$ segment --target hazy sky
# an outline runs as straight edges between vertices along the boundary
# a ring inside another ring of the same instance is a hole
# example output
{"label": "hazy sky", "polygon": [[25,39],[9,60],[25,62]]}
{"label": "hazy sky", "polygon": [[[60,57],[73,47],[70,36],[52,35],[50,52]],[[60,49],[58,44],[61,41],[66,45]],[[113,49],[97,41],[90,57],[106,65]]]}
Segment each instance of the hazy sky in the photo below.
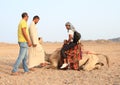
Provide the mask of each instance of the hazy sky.
{"label": "hazy sky", "polygon": [[29,25],[31,21],[33,16],[35,15],[39,15],[41,19],[37,26],[38,27],[39,35],[40,36],[46,41],[62,41],[67,38],[67,32],[64,25],[66,23],[64,22],[70,21],[75,27],[82,35],[82,39],[107,39],[116,37],[120,37],[120,0],[0,0],[0,42],[6,42],[17,43],[17,27],[19,22],[21,18],[21,13],[24,12],[28,12],[29,16],[29,20],[28,23]]}

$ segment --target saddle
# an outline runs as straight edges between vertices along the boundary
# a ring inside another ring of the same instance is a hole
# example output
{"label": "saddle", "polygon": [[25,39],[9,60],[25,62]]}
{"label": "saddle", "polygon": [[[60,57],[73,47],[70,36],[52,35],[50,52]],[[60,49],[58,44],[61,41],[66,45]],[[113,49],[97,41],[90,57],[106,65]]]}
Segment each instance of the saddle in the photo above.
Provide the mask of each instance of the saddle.
{"label": "saddle", "polygon": [[69,69],[78,70],[79,68],[79,60],[83,59],[82,58],[81,45],[79,42],[76,46],[73,46],[75,47],[65,52],[67,56],[67,60],[69,65],[68,67]]}

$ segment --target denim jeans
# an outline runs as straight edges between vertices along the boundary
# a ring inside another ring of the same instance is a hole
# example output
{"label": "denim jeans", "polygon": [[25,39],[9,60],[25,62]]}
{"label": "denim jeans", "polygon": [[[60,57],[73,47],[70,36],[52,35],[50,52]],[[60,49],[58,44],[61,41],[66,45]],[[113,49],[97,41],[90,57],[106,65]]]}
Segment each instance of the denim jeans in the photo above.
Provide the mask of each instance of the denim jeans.
{"label": "denim jeans", "polygon": [[26,42],[19,42],[20,49],[18,58],[17,59],[14,65],[12,72],[17,72],[20,65],[22,63],[24,71],[24,72],[28,72],[29,71],[27,65],[26,60],[27,62],[28,52],[28,46]]}

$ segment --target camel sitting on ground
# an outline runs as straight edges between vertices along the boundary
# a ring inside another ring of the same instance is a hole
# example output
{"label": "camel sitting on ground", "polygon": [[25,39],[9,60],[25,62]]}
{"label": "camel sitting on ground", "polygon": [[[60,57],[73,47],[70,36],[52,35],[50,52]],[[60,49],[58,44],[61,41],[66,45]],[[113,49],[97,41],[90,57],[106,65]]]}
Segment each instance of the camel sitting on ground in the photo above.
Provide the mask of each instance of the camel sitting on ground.
{"label": "camel sitting on ground", "polygon": [[[94,53],[96,52],[86,53],[82,52],[82,58],[79,62],[79,69],[85,70],[86,71],[90,71],[94,69],[98,69],[102,66],[104,65],[100,60],[100,58],[99,60],[100,55],[104,56],[107,62],[108,68],[109,66],[109,59],[106,55],[100,54]],[[61,62],[61,58],[60,54],[61,48],[57,49],[51,54],[52,55],[47,56],[47,60],[51,63],[48,67],[47,65],[47,68],[59,68],[62,64],[64,62]]]}
{"label": "camel sitting on ground", "polygon": [[[101,62],[103,61],[100,61],[99,57],[103,56],[104,57],[105,57],[108,67],[109,67],[109,59],[106,55],[100,54],[93,52],[89,52],[85,53],[87,52],[82,52],[82,58],[83,59],[79,60],[79,69],[81,69],[87,71],[88,71],[101,68],[101,66],[105,65]],[[60,66],[64,63],[62,62],[61,61],[61,53],[60,55],[61,48],[56,49],[52,54],[50,54],[44,53],[47,55],[45,57],[46,61],[50,62],[50,65],[49,65],[44,68],[51,68],[55,69],[60,68]],[[40,44],[44,43],[43,42],[42,38],[39,39]],[[83,47],[83,46],[79,41],[79,45],[81,46],[82,49]]]}

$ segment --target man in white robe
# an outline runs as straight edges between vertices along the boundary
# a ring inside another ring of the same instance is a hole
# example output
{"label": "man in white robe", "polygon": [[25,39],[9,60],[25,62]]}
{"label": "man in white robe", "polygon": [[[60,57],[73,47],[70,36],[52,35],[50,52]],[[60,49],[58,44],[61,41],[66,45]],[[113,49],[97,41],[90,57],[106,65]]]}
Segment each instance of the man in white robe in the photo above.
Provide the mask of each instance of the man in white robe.
{"label": "man in white robe", "polygon": [[34,16],[33,19],[32,23],[30,25],[29,30],[30,38],[32,42],[33,46],[29,48],[28,59],[28,68],[32,70],[34,67],[38,66],[43,63],[45,62],[45,53],[43,49],[41,44],[39,43],[38,38],[38,34],[37,30],[36,25],[39,21],[39,16]]}

